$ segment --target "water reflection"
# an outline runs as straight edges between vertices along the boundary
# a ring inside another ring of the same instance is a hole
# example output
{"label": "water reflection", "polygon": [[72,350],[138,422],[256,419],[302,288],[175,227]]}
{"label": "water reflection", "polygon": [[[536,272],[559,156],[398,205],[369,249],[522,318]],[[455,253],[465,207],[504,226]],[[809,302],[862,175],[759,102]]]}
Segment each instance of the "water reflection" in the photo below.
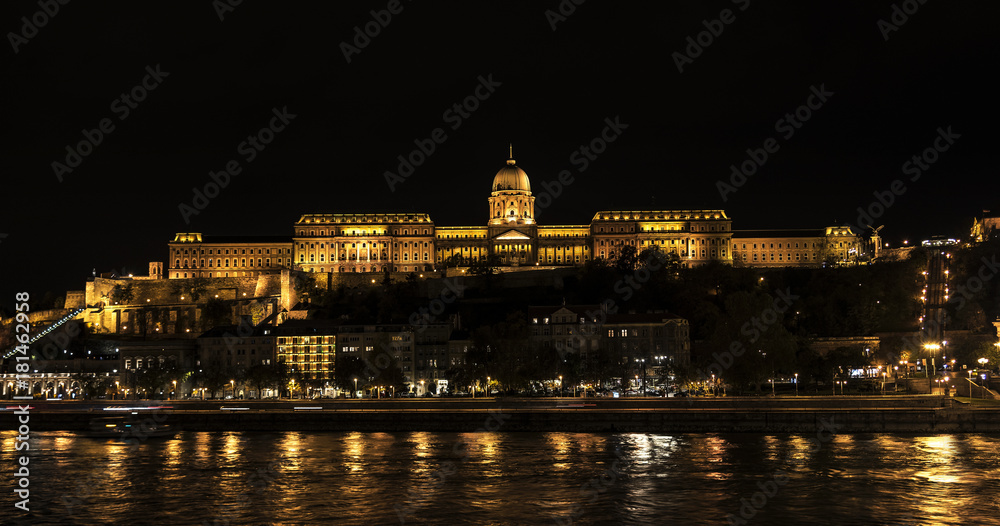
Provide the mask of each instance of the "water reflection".
{"label": "water reflection", "polygon": [[[118,523],[134,521],[153,523],[191,523],[194,517],[222,518],[233,523],[334,523],[338,524],[437,523],[541,523],[558,519],[576,524],[641,523],[724,523],[779,473],[788,478],[755,514],[754,523],[923,524],[956,524],[971,521],[961,512],[992,513],[1000,504],[995,488],[1000,479],[1000,437],[989,435],[834,435],[826,442],[815,442],[815,435],[796,435],[509,433],[184,433],[170,440],[150,440],[137,446],[81,438],[69,433],[37,433],[33,441],[32,502],[51,503],[39,522]],[[62,495],[83,495],[64,481],[85,481],[96,475],[101,477],[71,515],[59,502]],[[1,432],[0,464],[14,465],[14,432]]]}

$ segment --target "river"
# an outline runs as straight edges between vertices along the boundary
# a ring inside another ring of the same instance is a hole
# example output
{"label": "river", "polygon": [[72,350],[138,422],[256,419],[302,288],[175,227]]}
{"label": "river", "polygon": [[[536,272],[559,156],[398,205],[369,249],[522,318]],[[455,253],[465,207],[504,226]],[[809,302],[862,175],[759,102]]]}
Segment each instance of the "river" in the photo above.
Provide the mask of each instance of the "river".
{"label": "river", "polygon": [[[0,492],[4,524],[728,524],[1000,524],[1000,435],[942,435],[840,434],[833,429],[809,435],[685,434],[506,433],[502,432],[316,433],[183,432],[170,439],[149,439],[135,445],[82,437],[70,432],[34,432],[30,444],[30,514],[14,508],[14,477],[3,476],[8,488]],[[0,464],[8,475],[16,470],[15,432],[0,432]]]}

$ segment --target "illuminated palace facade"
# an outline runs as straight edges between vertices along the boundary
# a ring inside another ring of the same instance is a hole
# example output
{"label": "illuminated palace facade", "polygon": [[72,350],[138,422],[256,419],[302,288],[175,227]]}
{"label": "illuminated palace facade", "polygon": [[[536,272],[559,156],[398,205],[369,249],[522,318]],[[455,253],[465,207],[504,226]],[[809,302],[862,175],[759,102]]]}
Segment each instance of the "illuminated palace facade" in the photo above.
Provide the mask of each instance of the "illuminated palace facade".
{"label": "illuminated palace facade", "polygon": [[[512,158],[496,173],[488,199],[489,219],[484,226],[436,226],[427,213],[305,214],[294,225],[292,238],[215,238],[197,233],[179,233],[169,244],[168,278],[223,277],[246,277],[287,269],[324,273],[429,272],[448,266],[462,266],[494,255],[504,267],[550,267],[582,265],[595,258],[614,260],[627,245],[635,248],[637,253],[654,246],[664,253],[675,253],[686,268],[716,261],[732,264],[735,246],[730,220],[722,210],[598,211],[588,225],[541,226],[535,222],[534,202],[528,177]],[[795,258],[799,266],[817,262],[815,256],[806,261]],[[752,265],[750,258],[739,257]]]}

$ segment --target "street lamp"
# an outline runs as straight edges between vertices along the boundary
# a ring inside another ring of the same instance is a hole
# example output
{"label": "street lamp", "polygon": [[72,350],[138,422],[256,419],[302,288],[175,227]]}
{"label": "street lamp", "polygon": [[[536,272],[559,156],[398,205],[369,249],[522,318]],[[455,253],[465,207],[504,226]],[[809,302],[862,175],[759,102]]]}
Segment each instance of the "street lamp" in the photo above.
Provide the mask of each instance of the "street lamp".
{"label": "street lamp", "polygon": [[358,378],[355,377],[353,380],[354,380],[354,387],[355,387],[353,395],[354,395],[354,398],[357,398],[357,390],[358,390],[357,386]]}
{"label": "street lamp", "polygon": [[795,396],[797,396],[798,390],[798,380],[797,382],[798,377],[798,373],[796,373],[794,374],[795,380]]}
{"label": "street lamp", "polygon": [[420,392],[421,397],[425,393],[424,389],[424,385],[425,381],[424,380],[420,380],[421,390],[421,394]]}
{"label": "street lamp", "polygon": [[173,387],[173,393],[175,396],[176,390],[177,381],[175,380],[172,381]]}
{"label": "street lamp", "polygon": [[486,395],[489,396],[490,394],[490,388],[491,378],[489,375],[487,378],[486,393]]}
{"label": "street lamp", "polygon": [[559,377],[559,383],[560,389],[559,396],[562,397],[563,393],[563,377],[561,374]]}

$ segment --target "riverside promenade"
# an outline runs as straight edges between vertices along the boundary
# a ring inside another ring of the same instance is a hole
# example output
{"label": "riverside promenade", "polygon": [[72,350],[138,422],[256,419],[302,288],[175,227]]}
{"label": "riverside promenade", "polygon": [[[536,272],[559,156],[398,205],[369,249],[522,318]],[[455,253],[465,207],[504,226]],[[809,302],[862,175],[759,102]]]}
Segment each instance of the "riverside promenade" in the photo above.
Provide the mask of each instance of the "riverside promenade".
{"label": "riverside promenade", "polygon": [[[306,400],[106,401],[31,401],[32,430],[85,430],[91,418],[118,415],[131,415],[139,419],[151,418],[185,431],[355,431],[378,432],[427,431],[473,432],[478,431],[529,431],[692,433],[716,432],[785,433],[809,433],[835,424],[837,432],[862,433],[965,433],[1000,432],[1000,407],[972,405],[939,395],[907,396],[852,396],[653,398],[610,399],[606,398],[464,398],[361,400],[328,399]],[[0,430],[17,430],[14,402],[0,402]]]}

